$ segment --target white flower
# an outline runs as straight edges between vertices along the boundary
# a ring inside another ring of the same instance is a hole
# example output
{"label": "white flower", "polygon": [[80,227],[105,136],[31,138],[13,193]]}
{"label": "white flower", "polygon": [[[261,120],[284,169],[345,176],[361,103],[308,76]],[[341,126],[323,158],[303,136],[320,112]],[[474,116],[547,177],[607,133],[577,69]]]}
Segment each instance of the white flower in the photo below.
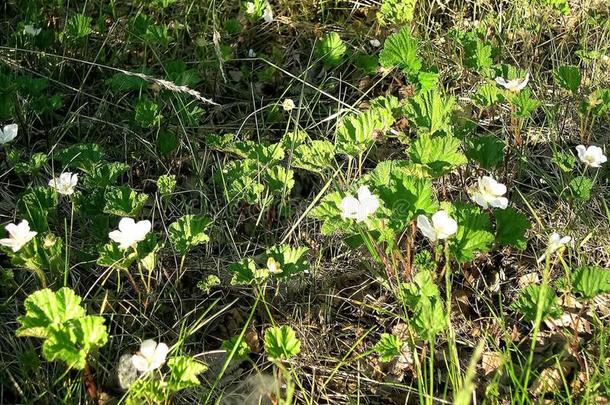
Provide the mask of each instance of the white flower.
{"label": "white flower", "polygon": [[344,197],[340,204],[341,213],[342,217],[346,218],[355,219],[357,223],[364,221],[367,217],[375,212],[379,206],[379,202],[376,196],[372,195],[367,186],[361,186],[358,190],[358,199],[351,196]]}
{"label": "white flower", "polygon": [[246,4],[246,14],[251,15],[255,14],[256,10],[256,7],[254,3],[253,2],[249,2],[247,3]]}
{"label": "white flower", "polygon": [[146,373],[159,368],[164,364],[169,350],[168,346],[164,343],[158,343],[153,340],[149,339],[142,342],[140,348],[139,352],[131,357],[131,361],[134,367],[141,373]]}
{"label": "white flower", "polygon": [[282,104],[283,109],[288,112],[295,108],[295,104],[293,100],[291,99],[285,99]]}
{"label": "white flower", "polygon": [[424,215],[419,215],[417,218],[417,226],[428,239],[432,242],[439,240],[448,238],[457,232],[457,222],[448,215],[446,211],[441,210],[432,215],[432,222]]}
{"label": "white flower", "polygon": [[51,179],[48,183],[50,187],[55,189],[59,194],[66,195],[72,195],[78,182],[78,175],[70,172],[65,172],[58,177]]}
{"label": "white flower", "polygon": [[267,269],[269,273],[274,274],[278,274],[282,273],[282,270],[279,263],[272,257],[269,257],[267,261]]}
{"label": "white flower", "polygon": [[514,92],[519,92],[525,88],[529,81],[530,76],[528,71],[524,79],[518,79],[520,78],[509,80],[508,81],[501,77],[496,77],[496,83],[508,90]]}
{"label": "white flower", "polygon": [[9,238],[0,239],[0,245],[6,246],[12,249],[13,253],[18,251],[37,235],[37,232],[30,230],[29,224],[27,220],[22,220],[18,225],[11,223],[5,226],[5,228],[9,234]]}
{"label": "white flower", "polygon": [[270,5],[268,3],[267,6],[264,11],[262,16],[263,20],[267,23],[271,23],[274,19],[273,11]]}
{"label": "white flower", "polygon": [[381,42],[377,39],[371,39],[369,42],[371,46],[375,47],[376,48],[381,46]]}
{"label": "white flower", "polygon": [[16,124],[10,124],[5,126],[0,131],[0,144],[4,144],[10,142],[16,138],[18,131],[18,125]]}
{"label": "white flower", "polygon": [[249,49],[248,52],[248,57],[252,58],[256,57],[257,54],[256,53],[253,49]]}
{"label": "white flower", "polygon": [[109,238],[118,243],[119,243],[119,248],[123,250],[128,248],[138,243],[138,242],[143,241],[151,229],[151,222],[147,220],[140,221],[136,223],[133,218],[122,218],[118,225],[118,229],[109,233]]}
{"label": "white flower", "polygon": [[36,28],[32,25],[25,25],[23,31],[24,34],[33,36],[37,36],[43,30],[40,28]]}
{"label": "white flower", "polygon": [[505,209],[508,204],[508,199],[502,196],[506,193],[507,189],[505,185],[488,176],[479,177],[477,184],[469,189],[470,196],[472,200],[485,209],[491,207]]}
{"label": "white flower", "polygon": [[604,155],[603,151],[600,147],[596,146],[590,146],[587,148],[583,145],[578,145],[576,148],[578,155],[579,159],[589,167],[598,168],[607,161],[607,157]]}
{"label": "white flower", "polygon": [[572,241],[571,236],[565,236],[561,237],[557,232],[553,232],[549,238],[547,247],[546,251],[543,255],[538,258],[537,263],[541,263],[548,254],[549,256],[558,250]]}

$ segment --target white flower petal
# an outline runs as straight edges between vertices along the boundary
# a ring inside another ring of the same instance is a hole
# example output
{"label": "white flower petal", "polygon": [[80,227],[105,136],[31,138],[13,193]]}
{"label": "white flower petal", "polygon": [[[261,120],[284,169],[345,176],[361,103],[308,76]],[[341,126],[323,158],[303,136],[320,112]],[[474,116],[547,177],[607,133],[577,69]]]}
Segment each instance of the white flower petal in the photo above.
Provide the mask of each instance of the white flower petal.
{"label": "white flower petal", "polygon": [[432,242],[436,242],[437,238],[436,232],[429,220],[425,215],[418,215],[417,220],[417,226],[424,235],[426,237]]}
{"label": "white flower petal", "polygon": [[149,364],[147,359],[142,356],[136,354],[131,357],[131,361],[133,365],[136,369],[142,373],[144,373],[149,371]]}
{"label": "white flower petal", "polygon": [[10,142],[15,139],[18,133],[18,125],[16,124],[10,124],[3,127],[3,128],[0,132],[0,144],[4,144]]}

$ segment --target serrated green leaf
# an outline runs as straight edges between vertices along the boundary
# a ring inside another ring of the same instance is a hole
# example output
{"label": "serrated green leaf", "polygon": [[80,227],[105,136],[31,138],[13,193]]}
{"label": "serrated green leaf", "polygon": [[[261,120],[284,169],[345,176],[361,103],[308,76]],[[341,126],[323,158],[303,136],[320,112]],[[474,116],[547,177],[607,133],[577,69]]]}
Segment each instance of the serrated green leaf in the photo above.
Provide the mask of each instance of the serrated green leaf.
{"label": "serrated green leaf", "polygon": [[20,325],[16,332],[16,336],[27,336],[45,338],[48,336],[48,326],[55,324],[59,324],[71,319],[80,318],[86,316],[86,311],[80,306],[81,298],[71,289],[65,287],[54,292],[49,289],[45,289],[37,291],[27,297],[24,303],[26,310],[26,315],[16,318]]}
{"label": "serrated green leaf", "polygon": [[301,273],[309,268],[309,263],[307,260],[306,255],[309,249],[305,247],[293,247],[283,244],[281,245],[277,245],[267,249],[266,253],[268,257],[272,257],[280,265],[281,271],[277,276],[279,278],[288,278],[295,274]]}
{"label": "serrated green leaf", "polygon": [[447,133],[451,133],[451,117],[455,104],[455,98],[451,97],[445,97],[437,90],[430,90],[430,91],[418,93],[415,97],[409,99],[405,107],[405,113],[411,122],[418,128],[426,129],[431,135],[439,131],[443,131]]}
{"label": "serrated green leaf", "polygon": [[106,202],[103,211],[104,213],[111,214],[123,217],[137,217],[144,205],[148,199],[148,195],[143,193],[139,193],[127,186],[120,186],[116,187],[108,187],[104,195]]}
{"label": "serrated green leaf", "polygon": [[539,299],[542,304],[542,320],[549,318],[555,318],[561,315],[562,312],[557,303],[557,297],[553,288],[547,285],[532,284],[521,291],[516,301],[513,302],[510,307],[513,310],[518,312],[523,315],[524,319],[528,321],[534,321],[536,317]]}
{"label": "serrated green leaf", "polygon": [[573,93],[577,92],[580,86],[581,82],[581,74],[579,69],[577,66],[569,65],[564,65],[559,68],[553,71],[554,77],[556,84],[565,89]]}
{"label": "serrated green leaf", "polygon": [[[248,357],[251,351],[248,345],[244,339],[239,339],[239,336],[235,336],[231,338],[222,342],[221,349],[226,351],[227,354],[231,353],[235,349],[233,359],[238,360],[242,360]],[[235,346],[237,346],[236,350]]]}
{"label": "serrated green leaf", "polygon": [[104,154],[103,149],[97,144],[91,143],[81,144],[79,143],[59,151],[55,155],[55,159],[62,163],[62,165],[71,168],[76,168],[86,173],[90,173],[103,158]]}
{"label": "serrated green leaf", "polygon": [[458,229],[455,235],[450,242],[450,248],[458,262],[464,262],[471,261],[477,252],[486,253],[490,248],[494,240],[494,236],[488,215],[476,207],[469,204],[457,203],[452,206],[451,217],[457,221],[458,225]]}
{"label": "serrated green leaf", "polygon": [[391,68],[398,67],[406,74],[410,75],[417,74],[422,66],[422,61],[418,55],[417,45],[417,41],[410,35],[408,26],[405,26],[397,33],[391,35],[387,38],[381,51],[379,57],[380,64],[385,68]]}
{"label": "serrated green leaf", "polygon": [[229,272],[233,274],[233,276],[231,280],[231,284],[235,285],[248,284],[252,283],[255,279],[256,267],[255,261],[251,258],[245,258],[238,262],[231,264],[228,268]]}
{"label": "serrated green leaf", "polygon": [[571,275],[572,285],[573,291],[579,294],[586,299],[592,299],[601,294],[610,293],[610,271],[609,271],[598,266],[585,266],[577,268]]}
{"label": "serrated green leaf", "polygon": [[582,202],[588,201],[591,197],[591,192],[593,188],[594,184],[590,178],[583,176],[577,176],[571,180],[569,184],[569,188],[574,198]]}
{"label": "serrated green leaf", "polygon": [[108,337],[103,317],[90,315],[75,319],[71,319],[59,324],[53,324],[48,329],[48,336],[43,345],[42,351],[45,358],[50,361],[61,360],[67,363],[68,367],[80,370],[84,368],[87,362],[87,357],[90,351],[94,350],[103,346],[107,343]]}
{"label": "serrated green leaf", "polygon": [[404,24],[409,22],[413,19],[416,2],[418,0],[383,0],[380,8],[377,14],[378,19],[384,24]]}
{"label": "serrated green leaf", "polygon": [[430,174],[434,176],[441,176],[449,172],[459,166],[467,163],[467,158],[460,150],[461,144],[460,140],[450,135],[443,135],[433,136],[427,133],[422,133],[412,144],[409,150],[409,156],[415,163],[427,166],[430,170]]}
{"label": "serrated green leaf", "polygon": [[368,110],[364,112],[347,116],[341,121],[337,129],[336,136],[336,149],[338,153],[342,153],[354,157],[363,153],[375,143],[376,130],[384,130],[384,125],[379,116],[377,111],[373,110]]}
{"label": "serrated green leaf", "polygon": [[99,188],[103,189],[115,183],[119,177],[131,167],[123,162],[113,162],[111,163],[104,163],[97,165],[84,176],[83,182],[86,187]]}
{"label": "serrated green leaf", "polygon": [[204,364],[188,356],[178,356],[170,358],[167,362],[170,371],[170,376],[167,385],[168,392],[177,392],[184,389],[199,386],[200,382],[198,376],[200,374],[207,371],[208,367]]}
{"label": "serrated green leaf", "polygon": [[476,91],[472,98],[475,105],[481,108],[487,108],[491,107],[497,103],[504,101],[504,97],[502,93],[495,83],[489,83],[489,82],[480,86]]}
{"label": "serrated green leaf", "polygon": [[176,187],[177,183],[176,176],[174,175],[161,175],[157,180],[157,187],[158,191],[161,196],[166,197],[173,193]]}
{"label": "serrated green leaf", "polygon": [[213,223],[212,219],[208,217],[191,215],[185,215],[170,225],[168,229],[170,241],[176,250],[182,255],[186,254],[189,250],[198,245],[209,241],[209,237],[205,232],[208,227]]}
{"label": "serrated green leaf", "polygon": [[282,195],[289,195],[295,183],[294,178],[294,172],[290,169],[286,170],[283,166],[279,165],[275,165],[266,169],[266,181],[270,191],[277,194]]}
{"label": "serrated green leaf", "polygon": [[97,265],[104,267],[110,267],[123,270],[127,270],[132,263],[137,259],[136,253],[132,250],[123,250],[119,249],[118,244],[113,241],[102,246],[99,251],[99,256],[96,262]]}
{"label": "serrated green leaf", "polygon": [[398,337],[387,333],[383,333],[380,337],[380,339],[375,345],[373,349],[379,357],[382,362],[390,362],[396,357],[400,355],[403,347],[405,343],[401,341]]}
{"label": "serrated green leaf", "polygon": [[53,188],[47,187],[35,187],[26,191],[20,198],[17,204],[17,212],[20,217],[28,221],[31,229],[38,232],[46,232],[49,228],[48,217],[53,214],[58,204],[58,194]]}
{"label": "serrated green leaf", "polygon": [[264,343],[266,352],[271,361],[276,361],[285,360],[295,356],[300,352],[300,342],[296,335],[295,331],[289,325],[284,325],[280,327],[271,327],[266,330],[265,333]]}
{"label": "serrated green leaf", "polygon": [[324,140],[315,140],[310,142],[312,143],[298,145],[294,150],[292,166],[315,173],[321,173],[327,170],[330,166],[334,158],[335,150],[334,146],[331,142]]}
{"label": "serrated green leaf", "polygon": [[505,209],[494,209],[493,213],[496,220],[496,242],[502,245],[510,245],[516,247],[517,249],[524,250],[527,245],[527,241],[525,237],[525,233],[531,226],[531,224],[525,215],[522,214],[513,208],[509,207]]}
{"label": "serrated green leaf", "polygon": [[316,43],[315,50],[315,57],[320,60],[327,66],[332,68],[338,66],[342,61],[344,55],[347,49],[337,32],[333,32],[326,34],[326,35]]}
{"label": "serrated green leaf", "polygon": [[491,169],[497,166],[504,159],[504,142],[493,136],[485,136],[467,140],[465,154],[468,159],[478,162],[480,166],[486,169]]}

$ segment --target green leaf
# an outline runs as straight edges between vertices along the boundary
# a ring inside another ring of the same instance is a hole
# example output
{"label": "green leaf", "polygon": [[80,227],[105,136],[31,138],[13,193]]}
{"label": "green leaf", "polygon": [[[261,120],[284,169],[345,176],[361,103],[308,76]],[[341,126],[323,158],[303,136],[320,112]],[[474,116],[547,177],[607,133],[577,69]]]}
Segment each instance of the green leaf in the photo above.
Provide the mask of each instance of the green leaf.
{"label": "green leaf", "polygon": [[554,289],[547,285],[532,284],[521,291],[516,301],[511,304],[510,308],[522,314],[526,321],[534,321],[536,318],[538,303],[540,299],[542,306],[542,320],[549,318],[555,318],[561,315],[562,312],[557,303],[557,298]]}
{"label": "green leaf", "polygon": [[157,261],[157,255],[159,251],[163,248],[164,244],[162,243],[158,243],[156,235],[153,233],[149,233],[143,241],[137,243],[135,251],[137,256],[137,259],[141,264],[144,269],[151,271],[156,267]]}
{"label": "green leaf", "polygon": [[16,336],[27,336],[43,338],[48,337],[48,327],[55,324],[60,324],[68,320],[80,318],[86,316],[86,311],[80,306],[81,298],[71,289],[65,287],[54,292],[49,289],[45,289],[37,291],[27,297],[24,303],[26,310],[26,315],[16,318],[20,325],[16,332]]}
{"label": "green leaf", "polygon": [[180,145],[180,141],[174,132],[166,131],[160,131],[157,137],[156,145],[158,150],[161,155],[167,156],[177,150]]}
{"label": "green leaf", "polygon": [[577,268],[571,275],[572,285],[573,291],[579,294],[586,299],[592,299],[601,294],[610,293],[610,271],[609,271],[598,266],[585,266]]}
{"label": "green leaf", "polygon": [[378,63],[379,65],[379,59],[377,55],[370,55],[363,53],[357,53],[354,57],[354,65],[364,73],[368,75],[373,76],[377,73]]}
{"label": "green leaf", "polygon": [[449,172],[459,166],[467,163],[467,158],[460,150],[461,143],[460,140],[450,135],[445,135],[433,136],[423,132],[413,143],[409,150],[409,157],[416,163],[425,165],[430,169],[430,173],[434,176],[441,176]]}
{"label": "green leaf", "polygon": [[417,45],[417,41],[410,35],[408,26],[405,26],[397,33],[391,35],[387,38],[381,51],[379,57],[380,64],[385,68],[391,68],[398,67],[406,74],[410,75],[417,74],[420,70],[422,66],[422,61],[418,55]]}
{"label": "green leaf", "polygon": [[525,233],[531,226],[531,224],[525,215],[520,213],[513,208],[510,207],[503,210],[501,209],[494,209],[493,213],[496,220],[496,242],[502,245],[510,245],[516,247],[517,249],[524,250],[527,246],[527,241],[525,237]]}
{"label": "green leaf", "polygon": [[302,144],[297,146],[294,151],[292,166],[315,173],[321,173],[327,170],[333,162],[335,151],[334,145],[330,142],[325,140],[315,140],[308,144]]}
{"label": "green leaf", "polygon": [[553,155],[552,160],[564,173],[568,173],[572,171],[575,167],[577,162],[575,157],[572,153],[558,152],[554,152]]}
{"label": "green leaf", "polygon": [[411,221],[421,214],[428,215],[434,213],[438,209],[438,205],[431,179],[427,178],[420,178],[398,172],[391,175],[389,183],[374,183],[371,185],[374,191],[384,203],[384,206],[390,211],[389,215],[389,225],[394,231],[398,233],[402,232]]}
{"label": "green leaf", "polygon": [[141,98],[143,99],[138,100],[135,106],[135,121],[143,128],[149,128],[158,124],[161,120],[162,116],[159,112],[159,106],[155,103],[145,98]]}
{"label": "green leaf", "polygon": [[363,153],[372,146],[375,141],[376,130],[385,130],[384,122],[381,119],[379,111],[371,109],[361,113],[349,115],[343,118],[338,126],[336,134],[336,151],[353,157]]}
{"label": "green leaf", "polygon": [[208,367],[204,364],[188,356],[178,356],[170,358],[167,362],[170,371],[170,375],[167,385],[168,392],[177,392],[184,389],[195,387],[200,385],[198,375],[208,370]]}
{"label": "green leaf", "polygon": [[335,67],[340,64],[347,49],[337,32],[332,32],[327,34],[320,40],[316,43],[315,50],[315,57],[323,62],[323,64],[329,67]]}
{"label": "green leaf", "polygon": [[47,161],[49,157],[43,153],[34,153],[27,162],[17,162],[11,163],[14,169],[17,174],[26,174],[30,175],[38,173]]}
{"label": "green leaf", "polygon": [[377,14],[378,19],[385,25],[394,24],[404,24],[409,22],[413,19],[416,2],[418,0],[383,0],[380,8]]}
{"label": "green leaf", "polygon": [[504,142],[493,136],[484,136],[482,137],[474,138],[466,141],[466,149],[465,154],[468,159],[478,162],[482,168],[489,169],[495,168],[504,159]]}
{"label": "green leaf", "polygon": [[306,255],[309,249],[305,247],[292,247],[283,243],[282,245],[277,245],[267,249],[266,253],[268,257],[273,257],[276,262],[279,263],[281,269],[281,273],[277,275],[280,278],[288,278],[296,274],[303,272],[309,268],[309,263],[307,260]]}
{"label": "green leaf", "polygon": [[479,87],[476,91],[472,98],[475,105],[481,108],[488,108],[500,102],[504,101],[504,97],[503,94],[496,84],[487,82]]}
{"label": "green leaf", "polygon": [[226,351],[227,355],[233,351],[236,345],[237,348],[233,357],[234,360],[241,360],[246,359],[249,355],[251,351],[248,345],[245,340],[238,338],[241,336],[235,336],[231,338],[222,342],[221,349]]}
{"label": "green leaf", "polygon": [[125,173],[131,166],[121,162],[113,162],[111,163],[104,163],[97,165],[88,173],[84,177],[83,182],[86,187],[102,188],[103,189],[116,183],[117,179]]}
{"label": "green leaf", "polygon": [[270,191],[280,195],[289,195],[295,183],[294,178],[294,173],[291,169],[286,170],[283,166],[279,165],[275,165],[266,169],[266,181],[268,185]]}
{"label": "green leaf", "polygon": [[270,360],[275,361],[285,360],[297,355],[300,351],[300,342],[296,335],[295,331],[289,325],[284,325],[280,327],[270,327],[265,332],[264,343],[265,349]]}
{"label": "green leaf", "polygon": [[64,32],[67,37],[73,40],[81,40],[89,36],[93,31],[91,27],[92,19],[91,17],[80,14],[76,14],[67,19]]}
{"label": "green leaf", "polygon": [[423,295],[420,301],[420,309],[415,315],[412,320],[412,325],[420,337],[427,340],[432,339],[446,328],[447,324],[447,317],[445,305],[439,297],[430,298]]}
{"label": "green leaf", "polygon": [[62,273],[65,269],[65,257],[63,254],[63,240],[50,233],[39,233],[36,237],[17,252],[10,252],[11,258],[11,262],[14,266],[27,268],[34,271],[40,279],[45,274],[51,274],[55,276]]}
{"label": "green leaf", "polygon": [[158,191],[161,196],[166,197],[173,193],[176,187],[177,181],[175,175],[161,175],[157,180],[157,187]]}
{"label": "green leaf", "polygon": [[90,143],[84,144],[79,143],[59,151],[55,155],[55,159],[62,163],[65,166],[69,168],[76,168],[86,173],[91,172],[95,167],[104,157],[104,153],[101,147],[97,144]]}
{"label": "green leaf", "polygon": [[439,289],[435,283],[433,274],[434,268],[431,270],[422,270],[415,274],[412,281],[404,284],[401,286],[400,295],[401,299],[405,304],[406,306],[415,311],[419,310],[421,303],[421,297],[425,297],[429,298],[440,297]]}
{"label": "green leaf", "polygon": [[327,194],[314,209],[310,212],[310,216],[323,222],[321,229],[321,233],[324,235],[330,235],[339,231],[346,234],[351,234],[355,233],[353,221],[349,222],[343,219],[341,215],[341,210],[339,207],[344,195],[339,192],[332,192],[334,193]]}
{"label": "green leaf", "polygon": [[103,212],[123,217],[137,217],[144,205],[148,199],[148,195],[143,193],[139,193],[127,186],[121,186],[117,187],[109,187],[106,191],[104,195],[106,202]]}
{"label": "green leaf", "polygon": [[572,194],[573,198],[582,202],[588,201],[591,197],[591,192],[593,188],[594,184],[590,178],[583,176],[577,176],[570,181],[569,186],[570,190]]}
{"label": "green leaf", "polygon": [[132,263],[137,259],[137,254],[132,249],[120,250],[116,242],[111,242],[102,246],[99,251],[99,256],[96,262],[97,265],[104,267],[110,267],[123,270],[127,270]]}
{"label": "green leaf", "polygon": [[231,285],[244,285],[252,283],[255,279],[255,274],[257,269],[255,261],[251,258],[246,258],[232,264],[228,268],[229,272],[233,274],[231,281]]}
{"label": "green leaf", "polygon": [[176,250],[182,255],[186,254],[189,250],[198,245],[209,241],[209,237],[205,232],[208,227],[213,223],[212,219],[208,217],[191,215],[185,215],[169,226],[169,239]]}
{"label": "green leaf", "polygon": [[451,97],[444,97],[437,89],[424,92],[420,92],[414,97],[409,99],[405,107],[405,113],[409,119],[416,127],[426,129],[431,135],[439,131],[443,131],[447,133],[451,133],[451,115],[455,106],[455,98]]}
{"label": "green leaf", "polygon": [[217,185],[222,188],[223,192],[228,203],[236,203],[243,200],[250,204],[262,203],[265,187],[260,180],[262,169],[257,161],[249,159],[241,161],[230,161],[220,170],[215,173],[214,180]]}
{"label": "green leaf", "polygon": [[597,89],[590,94],[586,99],[582,101],[579,107],[579,113],[586,116],[586,115],[591,114],[594,116],[598,117],[602,116],[607,113],[610,109],[610,89]]}
{"label": "green leaf", "polygon": [[469,204],[459,203],[455,203],[450,213],[451,217],[457,221],[458,229],[455,235],[450,242],[450,248],[458,262],[465,262],[473,260],[476,252],[486,253],[490,248],[494,240],[494,236],[488,215],[476,207]]}
{"label": "green leaf", "polygon": [[485,77],[493,77],[493,72],[492,66],[493,64],[493,56],[494,50],[490,41],[483,38],[484,34],[482,34],[475,29],[466,33],[458,35],[458,40],[464,48],[464,65],[475,70]]}
{"label": "green leaf", "polygon": [[[134,90],[136,91],[140,91],[145,88],[148,84],[148,82],[140,77],[129,74],[119,72],[114,74],[113,76],[106,80],[106,84],[108,85],[113,92],[119,93],[126,92]],[[144,72],[137,72],[140,73],[151,73],[149,72]]]}
{"label": "green leaf", "polygon": [[26,191],[20,198],[17,204],[17,212],[20,217],[28,221],[31,229],[40,232],[44,232],[49,229],[48,218],[55,210],[58,204],[58,195],[55,190],[49,187],[36,187]]}
{"label": "green leaf", "polygon": [[405,344],[399,338],[393,335],[384,332],[381,336],[379,341],[374,345],[374,350],[377,354],[382,362],[389,362],[402,353],[402,349]]}
{"label": "green leaf", "polygon": [[553,71],[554,76],[556,84],[565,89],[573,93],[577,93],[581,83],[581,74],[579,69],[577,66],[569,65],[564,65],[559,68]]}
{"label": "green leaf", "polygon": [[213,274],[209,274],[205,279],[203,279],[197,283],[197,288],[198,288],[203,292],[207,294],[209,294],[209,293],[212,288],[220,285],[221,281],[219,277]]}
{"label": "green leaf", "polygon": [[61,360],[67,363],[68,367],[80,370],[84,368],[87,362],[87,356],[91,351],[103,346],[107,343],[108,337],[103,317],[90,315],[75,319],[71,319],[60,324],[53,324],[48,329],[48,337],[45,341],[42,348],[44,357],[50,361],[57,360]]}
{"label": "green leaf", "polygon": [[537,110],[541,103],[537,100],[532,98],[530,90],[527,88],[516,94],[511,94],[508,98],[509,102],[516,108],[514,113],[517,117],[524,118],[529,118],[535,110]]}

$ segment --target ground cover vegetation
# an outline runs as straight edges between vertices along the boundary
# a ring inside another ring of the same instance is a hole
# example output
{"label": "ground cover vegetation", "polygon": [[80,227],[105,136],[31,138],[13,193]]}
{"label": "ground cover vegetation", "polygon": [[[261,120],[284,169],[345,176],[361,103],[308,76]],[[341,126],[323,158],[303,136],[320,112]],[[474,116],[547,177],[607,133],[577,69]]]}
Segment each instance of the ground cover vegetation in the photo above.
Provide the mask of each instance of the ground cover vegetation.
{"label": "ground cover vegetation", "polygon": [[0,9],[0,403],[204,404],[607,403],[610,395],[609,329],[610,305],[610,171],[606,156],[610,133],[610,5],[604,0],[384,0],[379,2],[256,0],[229,1],[161,0],[7,0]]}

